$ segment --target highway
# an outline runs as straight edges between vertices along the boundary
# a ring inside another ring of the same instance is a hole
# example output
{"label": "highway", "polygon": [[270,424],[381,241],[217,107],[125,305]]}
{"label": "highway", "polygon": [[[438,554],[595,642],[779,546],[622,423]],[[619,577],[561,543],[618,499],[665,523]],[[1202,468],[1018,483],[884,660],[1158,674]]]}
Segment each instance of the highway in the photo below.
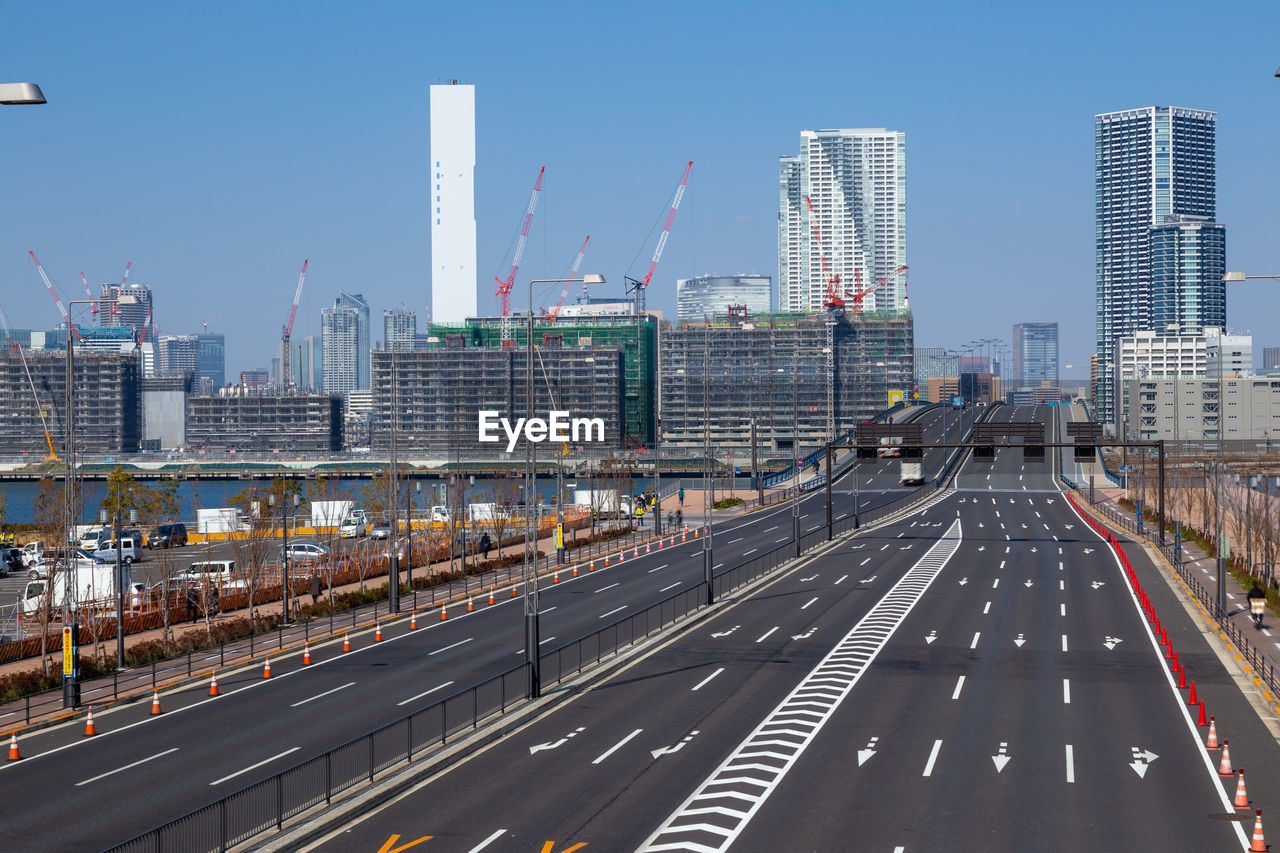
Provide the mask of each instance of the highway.
{"label": "highway", "polygon": [[[1208,753],[1116,559],[1053,484],[1053,461],[1024,463],[1020,449],[1006,449],[991,463],[966,462],[953,489],[907,517],[811,556],[630,665],[607,680],[324,839],[312,848],[333,851],[406,849],[475,851],[682,850],[1214,850],[1247,849],[1246,826],[1223,818],[1233,808],[1215,773],[1217,753]],[[1229,720],[1251,768],[1251,795],[1260,809],[1275,799],[1280,752],[1167,589],[1148,584],[1222,720]],[[1048,407],[996,413],[1020,420],[1051,420]]]}
{"label": "highway", "polygon": [[[352,637],[353,651],[343,654],[340,642],[312,647],[313,665],[304,668],[297,653],[272,659],[273,678],[263,679],[259,666],[219,674],[220,696],[209,697],[204,684],[162,695],[164,714],[151,716],[149,702],[123,706],[96,714],[97,737],[85,739],[82,719],[22,735],[22,761],[0,765],[0,784],[23,792],[23,808],[9,811],[0,829],[0,845],[18,850],[37,838],[49,850],[80,850],[116,844],[453,693],[522,663],[523,625],[519,601],[504,587],[494,606],[481,599],[475,612],[454,609],[447,621],[422,619],[414,632],[405,618],[384,628],[384,641],[375,644],[367,633]],[[544,584],[541,596],[543,645],[546,650],[599,629],[613,620],[702,582],[702,543],[691,536],[685,542],[554,585]],[[730,566],[791,540],[791,506],[783,505],[715,526],[715,566]],[[864,463],[833,485],[834,517],[853,511],[854,475],[861,510],[900,496],[896,459]],[[802,532],[825,526],[825,498],[820,490],[800,503]],[[927,436],[941,438],[941,409],[923,412]],[[103,802],[119,796],[128,790],[127,808],[102,809]],[[942,461],[936,450],[925,461],[935,473]]]}

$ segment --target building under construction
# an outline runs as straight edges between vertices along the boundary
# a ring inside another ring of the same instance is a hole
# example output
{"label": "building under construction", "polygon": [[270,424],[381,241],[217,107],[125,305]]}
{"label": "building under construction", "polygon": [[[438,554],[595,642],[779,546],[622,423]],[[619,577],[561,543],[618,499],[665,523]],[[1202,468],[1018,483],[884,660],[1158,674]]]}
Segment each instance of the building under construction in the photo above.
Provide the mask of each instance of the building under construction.
{"label": "building under construction", "polygon": [[[623,411],[622,444],[625,448],[652,447],[655,437],[656,388],[659,321],[654,314],[607,315],[586,313],[570,317],[562,315],[553,323],[539,318],[534,325],[534,344],[537,351],[560,350],[586,352],[615,349],[622,355],[622,389]],[[476,351],[501,349],[502,317],[469,318],[462,326],[429,325],[427,344],[429,348],[466,349]],[[526,350],[528,317],[513,317],[512,350]],[[479,375],[463,360],[458,366],[472,376]]]}
{"label": "building under construction", "polygon": [[233,386],[216,396],[195,395],[187,398],[185,435],[187,450],[225,450],[269,452],[333,452],[341,450],[343,445],[343,415],[342,398],[338,395],[300,391],[283,392],[273,388],[253,388]]}
{"label": "building under construction", "polygon": [[[496,431],[500,442],[479,441],[479,411],[490,410],[513,425],[527,415],[528,353],[524,345],[510,348],[468,346],[459,338],[444,346],[433,343],[430,349],[409,352],[375,351],[372,356],[372,448],[381,454],[390,450],[393,427],[399,455],[424,454],[497,457],[507,452],[507,440],[500,426]],[[619,349],[563,348],[546,343],[534,349],[534,412],[543,419],[553,410],[569,411],[571,417],[602,419],[605,440],[579,444],[585,451],[605,451],[623,446],[625,357]],[[524,442],[521,438],[513,452],[522,459]],[[544,455],[552,453],[550,441]]]}
{"label": "building under construction", "polygon": [[700,447],[708,437],[712,447],[750,447],[753,424],[757,448],[788,451],[797,440],[802,448],[818,446],[900,400],[911,401],[913,392],[913,321],[910,313],[865,313],[856,317],[831,318],[826,315],[786,314],[749,318],[745,312],[732,312],[722,321],[685,324],[663,332],[660,385],[663,446]]}
{"label": "building under construction", "polygon": [[[66,354],[24,351],[20,354],[10,350],[0,355],[0,447],[5,455],[30,455],[42,458],[48,454],[50,441],[59,455],[63,454],[66,425],[67,369]],[[138,356],[115,353],[76,352],[73,360],[73,398],[77,453],[120,453],[137,452],[142,435],[141,410],[141,371]]]}

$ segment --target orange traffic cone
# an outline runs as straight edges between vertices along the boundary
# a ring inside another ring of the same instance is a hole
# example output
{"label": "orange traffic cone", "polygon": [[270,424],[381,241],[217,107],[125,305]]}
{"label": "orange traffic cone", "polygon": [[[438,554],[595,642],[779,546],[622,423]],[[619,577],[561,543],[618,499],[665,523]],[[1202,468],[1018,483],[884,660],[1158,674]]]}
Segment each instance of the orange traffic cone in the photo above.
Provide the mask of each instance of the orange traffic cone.
{"label": "orange traffic cone", "polygon": [[696,541],[699,537],[699,529],[695,528],[693,532],[694,532],[694,538]]}
{"label": "orange traffic cone", "polygon": [[1209,721],[1209,731],[1206,745],[1206,749],[1211,751],[1219,749],[1219,745],[1217,737],[1215,717],[1210,716]]}
{"label": "orange traffic cone", "polygon": [[263,678],[271,678],[272,676],[269,658],[268,656],[264,661]]}
{"label": "orange traffic cone", "polygon": [[651,553],[650,548],[650,543],[646,541],[646,545],[645,552],[647,554]]}
{"label": "orange traffic cone", "polygon": [[443,621],[447,620],[447,605],[442,605],[440,618],[442,622]]}
{"label": "orange traffic cone", "polygon": [[[92,708],[90,708],[86,719],[86,723],[84,735],[88,737],[96,735],[96,729],[94,723]],[[1239,797],[1239,793],[1237,793],[1237,800]]]}
{"label": "orange traffic cone", "polygon": [[658,540],[659,550],[662,550],[664,546],[664,539],[660,538]]}
{"label": "orange traffic cone", "polygon": [[636,544],[633,549],[633,558],[638,558],[639,554],[638,544]]}
{"label": "orange traffic cone", "polygon": [[572,577],[577,577],[579,576],[578,569],[577,565],[575,563],[572,569]]}
{"label": "orange traffic cone", "polygon": [[211,680],[209,688],[209,696],[215,696],[219,695],[219,691],[216,676],[216,670],[211,675]]}
{"label": "orange traffic cone", "polygon": [[380,626],[380,623],[376,623],[375,630],[375,636],[374,638],[375,642],[381,642],[383,638]]}
{"label": "orange traffic cone", "polygon": [[1261,817],[1261,810],[1257,810],[1255,826],[1253,832],[1251,845],[1249,849],[1250,853],[1265,853],[1267,846],[1264,838]]}
{"label": "orange traffic cone", "polygon": [[1244,772],[1242,768],[1238,770],[1238,782],[1233,804],[1235,809],[1249,809],[1249,804],[1244,779]]}
{"label": "orange traffic cone", "polygon": [[1221,777],[1230,777],[1234,775],[1231,764],[1229,753],[1229,740],[1223,739],[1222,751],[1218,775]]}
{"label": "orange traffic cone", "polygon": [[511,597],[514,598],[518,596],[518,590],[517,585],[513,585],[511,589],[511,593],[512,593]]}
{"label": "orange traffic cone", "polygon": [[416,630],[417,626],[416,615],[416,611],[412,611],[411,617],[410,630]]}
{"label": "orange traffic cone", "polygon": [[589,562],[588,572],[594,572],[594,558],[592,558]]}
{"label": "orange traffic cone", "polygon": [[304,650],[303,665],[310,665],[312,662],[311,657],[309,651],[309,642],[304,644]]}
{"label": "orange traffic cone", "polygon": [[153,691],[153,700],[150,713],[152,715],[158,715],[162,713],[162,711],[158,694],[158,691]]}
{"label": "orange traffic cone", "polygon": [[8,759],[10,761],[16,761],[21,759],[21,756],[15,732],[11,736]]}
{"label": "orange traffic cone", "polygon": [[495,605],[495,598],[493,589],[491,588],[488,601],[488,605]]}
{"label": "orange traffic cone", "polygon": [[607,554],[604,559],[604,566],[607,567],[610,565],[609,558]]}
{"label": "orange traffic cone", "polygon": [[618,557],[618,562],[620,563],[624,561],[625,557],[625,549],[620,550]]}
{"label": "orange traffic cone", "polygon": [[350,652],[351,648],[349,640],[349,633],[344,633],[343,652]]}
{"label": "orange traffic cone", "polygon": [[471,596],[468,597],[467,608],[468,612],[473,612],[474,608],[473,601]]}

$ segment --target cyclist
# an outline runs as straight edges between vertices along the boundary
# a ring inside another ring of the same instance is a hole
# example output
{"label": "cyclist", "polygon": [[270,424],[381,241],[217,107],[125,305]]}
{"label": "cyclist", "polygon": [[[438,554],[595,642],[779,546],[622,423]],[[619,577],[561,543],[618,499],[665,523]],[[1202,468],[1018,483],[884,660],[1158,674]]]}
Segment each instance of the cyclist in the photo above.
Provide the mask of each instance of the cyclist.
{"label": "cyclist", "polygon": [[1247,595],[1250,606],[1251,615],[1255,623],[1255,627],[1259,629],[1263,628],[1263,618],[1266,602],[1266,594],[1256,580]]}

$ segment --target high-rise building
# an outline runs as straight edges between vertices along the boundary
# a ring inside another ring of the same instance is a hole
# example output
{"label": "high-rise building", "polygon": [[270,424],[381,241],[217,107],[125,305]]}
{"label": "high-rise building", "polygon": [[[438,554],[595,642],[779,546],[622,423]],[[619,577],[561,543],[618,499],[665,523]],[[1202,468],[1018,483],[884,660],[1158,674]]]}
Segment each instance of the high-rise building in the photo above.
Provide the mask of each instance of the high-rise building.
{"label": "high-rise building", "polygon": [[1263,350],[1263,369],[1267,371],[1276,370],[1280,370],[1280,347],[1265,347]]}
{"label": "high-rise building", "polygon": [[[1099,421],[1115,423],[1114,358],[1116,338],[1150,330],[1165,334],[1165,328],[1155,328],[1153,288],[1153,232],[1177,215],[1203,218],[1203,223],[1213,223],[1216,215],[1216,114],[1210,111],[1156,106],[1095,115],[1096,353],[1098,385],[1093,389]],[[1171,316],[1178,323],[1178,298],[1166,288],[1175,287],[1178,276],[1162,265],[1163,299],[1160,317]],[[1194,255],[1186,245],[1177,248],[1177,234],[1161,233],[1162,259],[1174,251]],[[1203,272],[1195,288],[1202,293],[1212,292],[1213,285]]]}
{"label": "high-rise building", "polygon": [[155,362],[155,376],[169,376],[187,373],[197,374],[199,364],[198,341],[195,335],[165,335],[160,337],[156,343]]}
{"label": "high-rise building", "polygon": [[959,358],[955,355],[948,355],[943,347],[915,347],[914,352],[914,370],[915,392],[919,393],[920,399],[935,400],[930,394],[930,379],[959,378]]}
{"label": "high-rise building", "polygon": [[1059,386],[1058,323],[1022,323],[1013,325],[1013,360],[1011,381],[1005,386],[1009,390],[1040,387],[1046,382],[1051,389]]}
{"label": "high-rise building", "polygon": [[[431,179],[429,199],[431,230],[431,298],[432,320],[439,323],[458,324],[477,314],[476,229],[474,206],[475,132],[475,86],[459,85],[455,79],[447,85],[431,85],[430,90],[430,143]],[[361,387],[370,387],[367,380]]]}
{"label": "high-rise building", "polygon": [[197,354],[196,379],[207,379],[214,389],[220,388],[225,385],[225,335],[218,333],[196,334],[196,348]]}
{"label": "high-rise building", "polygon": [[343,394],[353,390],[370,388],[370,376],[369,305],[362,295],[340,291],[333,307],[322,310],[323,381],[325,391]]}
{"label": "high-rise building", "polygon": [[240,387],[252,389],[265,389],[271,386],[271,374],[269,370],[265,368],[251,368],[240,371]]}
{"label": "high-rise building", "polygon": [[321,390],[322,386],[322,349],[320,337],[312,335],[292,341],[291,369],[294,384],[301,389]]}
{"label": "high-rise building", "polygon": [[1150,296],[1151,328],[1158,333],[1179,334],[1198,334],[1208,327],[1226,328],[1226,286],[1223,280],[1226,270],[1225,227],[1200,216],[1172,215],[1164,218],[1164,223],[1151,228],[1151,287]]}
{"label": "high-rise building", "polygon": [[677,317],[679,322],[697,322],[707,319],[726,319],[730,306],[745,305],[749,315],[767,315],[772,313],[772,281],[770,276],[750,275],[709,275],[677,280]]}
{"label": "high-rise building", "polygon": [[103,327],[125,327],[130,329],[137,340],[145,328],[147,329],[146,339],[151,337],[154,326],[152,290],[146,285],[134,283],[124,286],[114,283],[103,283],[100,288],[100,300],[115,300],[114,305],[102,305],[98,315],[99,325]]}
{"label": "high-rise building", "polygon": [[416,314],[413,310],[406,308],[384,310],[384,330],[383,345],[386,350],[407,351],[414,349],[417,336],[417,319]]}
{"label": "high-rise building", "polygon": [[[788,312],[820,311],[825,300],[828,277],[838,275],[842,289],[869,288],[883,278],[888,282],[863,298],[863,311],[902,311],[906,306],[906,287],[894,271],[906,264],[906,190],[905,133],[878,128],[802,131],[800,155],[779,158],[780,174],[778,311]],[[831,273],[824,272],[822,261],[824,254]],[[811,217],[806,197],[814,207]]]}

